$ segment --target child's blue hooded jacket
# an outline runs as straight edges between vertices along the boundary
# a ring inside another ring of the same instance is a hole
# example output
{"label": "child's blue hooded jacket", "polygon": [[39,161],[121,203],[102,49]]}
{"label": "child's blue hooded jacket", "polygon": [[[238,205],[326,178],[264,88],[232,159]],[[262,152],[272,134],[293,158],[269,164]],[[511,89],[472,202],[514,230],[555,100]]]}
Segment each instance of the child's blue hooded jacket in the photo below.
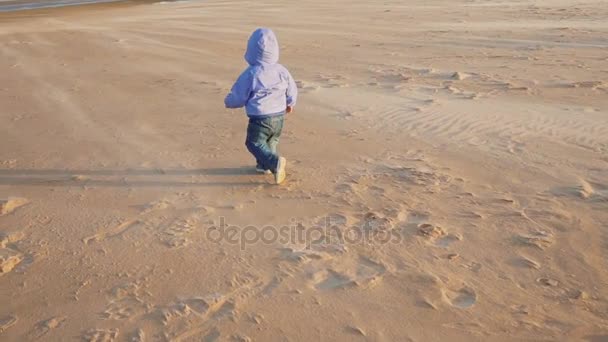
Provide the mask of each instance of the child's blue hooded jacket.
{"label": "child's blue hooded jacket", "polygon": [[239,108],[245,106],[247,115],[253,118],[272,116],[284,114],[287,106],[294,106],[297,98],[297,87],[292,77],[287,69],[278,63],[279,57],[279,45],[275,35],[272,30],[265,28],[260,28],[253,32],[249,39],[245,59],[249,63],[249,67],[241,74],[225,99],[225,107],[230,108]]}

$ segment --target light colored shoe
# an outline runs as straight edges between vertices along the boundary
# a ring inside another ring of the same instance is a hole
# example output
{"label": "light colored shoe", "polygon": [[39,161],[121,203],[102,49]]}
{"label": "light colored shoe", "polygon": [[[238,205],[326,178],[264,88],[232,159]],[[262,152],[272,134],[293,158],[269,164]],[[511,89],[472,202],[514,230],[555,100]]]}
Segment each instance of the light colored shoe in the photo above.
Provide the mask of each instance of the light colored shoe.
{"label": "light colored shoe", "polygon": [[256,172],[262,174],[270,174],[272,173],[271,170],[264,169],[259,167],[256,167]]}
{"label": "light colored shoe", "polygon": [[286,176],[286,170],[285,172],[287,160],[283,157],[279,157],[279,159],[276,172],[275,173],[275,182],[276,184],[280,184],[285,180]]}

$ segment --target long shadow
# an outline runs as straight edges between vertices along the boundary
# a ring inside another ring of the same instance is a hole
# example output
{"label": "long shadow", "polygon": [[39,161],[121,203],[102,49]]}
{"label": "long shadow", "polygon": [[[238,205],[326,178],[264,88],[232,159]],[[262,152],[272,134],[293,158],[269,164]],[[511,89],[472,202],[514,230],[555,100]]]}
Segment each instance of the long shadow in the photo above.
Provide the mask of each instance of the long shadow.
{"label": "long shadow", "polygon": [[215,182],[211,181],[201,182],[192,181],[192,182],[159,179],[153,180],[129,180],[121,179],[117,180],[93,179],[87,177],[92,176],[160,176],[193,176],[200,175],[223,176],[253,175],[257,174],[251,166],[244,167],[222,168],[182,169],[126,169],[122,170],[114,169],[105,170],[61,169],[0,169],[0,185],[45,186],[69,186],[114,187],[219,187],[242,186],[253,186],[268,185],[269,183],[264,181],[254,182]]}
{"label": "long shadow", "polygon": [[71,169],[0,169],[0,176],[47,176],[51,175],[60,176],[73,176],[77,175],[100,176],[136,176],[159,175],[251,175],[256,174],[255,170],[250,166],[242,166],[244,167],[220,168],[183,169],[165,169],[161,168],[151,169],[124,169],[120,170],[116,169],[98,170]]}

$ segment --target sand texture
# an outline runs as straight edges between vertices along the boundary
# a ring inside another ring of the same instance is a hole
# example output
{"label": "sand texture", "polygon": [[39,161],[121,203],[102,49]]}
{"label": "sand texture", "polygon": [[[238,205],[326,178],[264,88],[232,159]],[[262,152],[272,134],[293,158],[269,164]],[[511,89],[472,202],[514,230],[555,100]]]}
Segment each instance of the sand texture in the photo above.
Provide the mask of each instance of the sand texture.
{"label": "sand texture", "polygon": [[[608,341],[608,2],[587,0],[491,1],[476,0],[384,1],[229,1],[209,0],[2,14],[0,24],[0,341]],[[281,61],[297,79],[301,94],[296,109],[286,119],[279,150],[289,160],[286,183],[276,186],[271,175],[258,175],[244,144],[247,121],[241,110],[225,110],[222,99],[244,66],[243,53],[249,33],[259,25],[274,28],[281,44]]]}

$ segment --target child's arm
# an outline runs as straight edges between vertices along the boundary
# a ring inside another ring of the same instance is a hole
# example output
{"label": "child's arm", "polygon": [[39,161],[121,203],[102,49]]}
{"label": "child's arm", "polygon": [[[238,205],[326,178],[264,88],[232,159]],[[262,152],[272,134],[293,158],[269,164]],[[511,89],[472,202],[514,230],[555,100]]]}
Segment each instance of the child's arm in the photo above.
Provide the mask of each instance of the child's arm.
{"label": "child's arm", "polygon": [[293,78],[290,73],[286,70],[288,78],[288,87],[286,91],[287,107],[287,112],[290,113],[295,105],[297,101],[298,91],[297,86]]}
{"label": "child's arm", "polygon": [[251,73],[247,70],[241,74],[233,86],[230,92],[226,97],[224,101],[226,108],[240,108],[245,106],[250,97],[251,87],[252,81],[251,77]]}

